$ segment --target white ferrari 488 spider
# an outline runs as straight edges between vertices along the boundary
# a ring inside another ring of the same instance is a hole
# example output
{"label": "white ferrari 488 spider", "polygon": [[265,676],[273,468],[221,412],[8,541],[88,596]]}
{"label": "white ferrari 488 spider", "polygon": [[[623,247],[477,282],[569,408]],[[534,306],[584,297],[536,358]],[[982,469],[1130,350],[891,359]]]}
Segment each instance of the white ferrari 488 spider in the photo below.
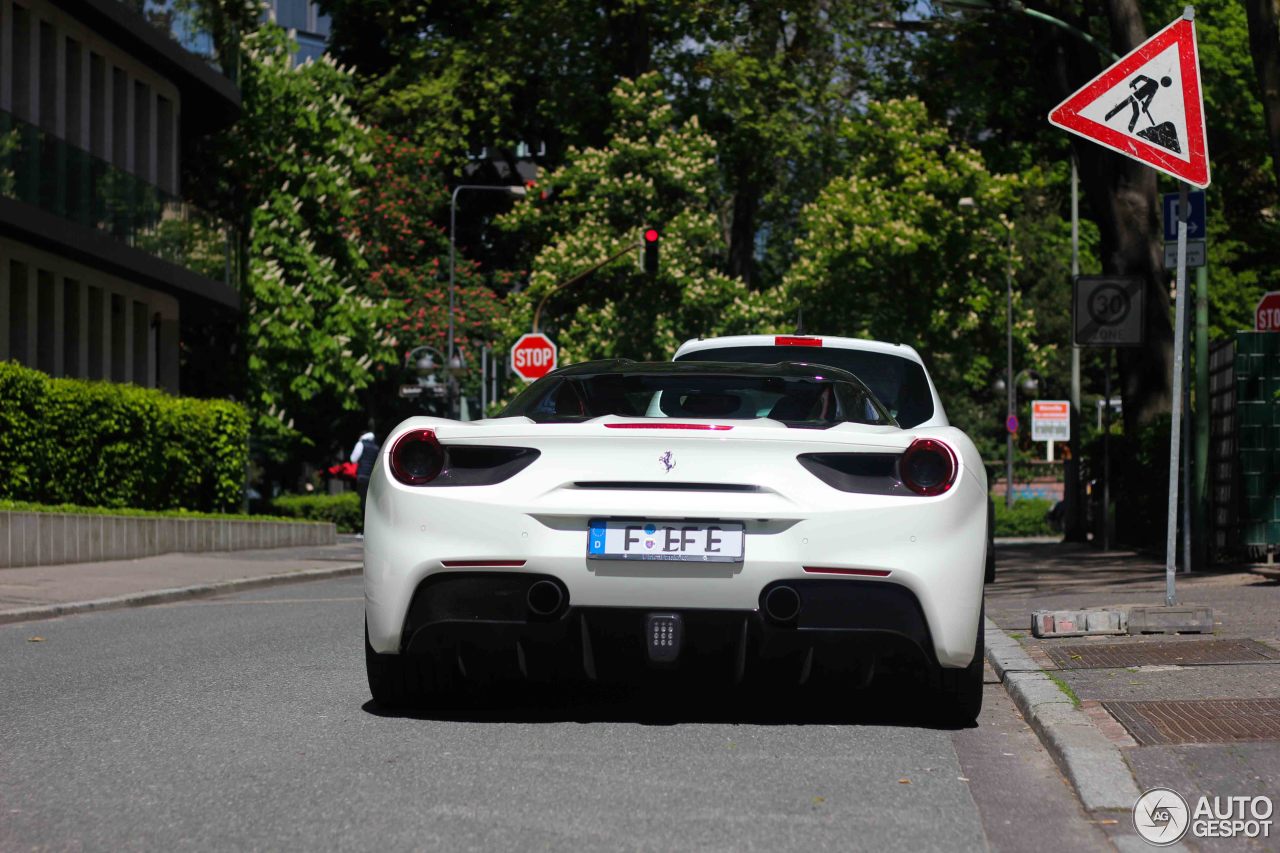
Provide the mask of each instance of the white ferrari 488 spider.
{"label": "white ferrari 488 spider", "polygon": [[983,656],[982,611],[988,484],[978,453],[964,433],[947,425],[901,428],[857,377],[842,370],[794,362],[770,365],[705,361],[648,363],[614,360],[563,367],[529,386],[498,417],[469,423],[417,416],[402,423],[387,437],[370,482],[365,527],[366,656],[370,689],[377,704],[394,707],[439,698],[460,682],[502,675],[527,679],[628,678],[642,669],[677,670],[704,677],[802,683],[818,672],[864,686],[880,667],[905,665],[927,676],[947,720],[970,723],[981,709]]}

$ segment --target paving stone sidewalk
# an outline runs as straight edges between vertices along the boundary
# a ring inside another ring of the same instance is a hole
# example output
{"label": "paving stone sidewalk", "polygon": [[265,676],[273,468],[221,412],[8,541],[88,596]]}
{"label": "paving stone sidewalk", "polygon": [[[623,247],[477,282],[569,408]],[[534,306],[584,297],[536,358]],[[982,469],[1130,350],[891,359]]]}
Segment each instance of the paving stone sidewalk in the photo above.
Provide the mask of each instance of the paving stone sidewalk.
{"label": "paving stone sidewalk", "polygon": [[87,610],[137,605],[234,590],[238,588],[358,572],[362,558],[362,543],[354,537],[341,536],[337,545],[279,548],[249,551],[199,553],[176,553],[138,559],[0,569],[0,623],[39,618]]}
{"label": "paving stone sidewalk", "polygon": [[[1164,561],[1128,552],[1102,552],[1087,546],[1056,543],[1011,543],[997,546],[997,582],[987,588],[987,615],[1011,637],[1018,640],[1036,663],[1078,699],[1084,712],[1119,748],[1141,789],[1167,786],[1194,804],[1202,796],[1268,796],[1280,807],[1280,581],[1242,570],[1177,575],[1178,603],[1213,607],[1215,627],[1214,635],[1161,635],[1036,639],[1030,635],[1031,611],[1164,604]],[[1183,839],[1187,850],[1280,850],[1280,814],[1276,814],[1270,839]]]}

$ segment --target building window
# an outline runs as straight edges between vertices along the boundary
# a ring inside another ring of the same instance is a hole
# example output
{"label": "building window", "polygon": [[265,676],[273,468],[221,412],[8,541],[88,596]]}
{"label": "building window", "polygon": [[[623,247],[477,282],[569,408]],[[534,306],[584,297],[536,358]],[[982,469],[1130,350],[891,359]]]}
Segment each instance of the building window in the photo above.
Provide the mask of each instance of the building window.
{"label": "building window", "polygon": [[282,27],[287,29],[310,30],[309,3],[305,0],[275,0],[276,22]]}
{"label": "building window", "polygon": [[134,101],[134,161],[133,172],[140,177],[153,183],[151,169],[151,104],[150,87],[136,80],[133,87]]}
{"label": "building window", "polygon": [[158,186],[170,193],[177,194],[177,182],[175,130],[175,119],[172,101],[162,96],[156,98],[157,152]]}
{"label": "building window", "polygon": [[55,305],[55,278],[52,272],[41,269],[37,271],[36,293],[37,305],[36,351],[36,368],[50,375],[55,375],[55,355],[57,348]]}
{"label": "building window", "polygon": [[32,115],[30,76],[31,72],[31,18],[29,12],[24,8],[15,4],[13,10],[12,42],[13,46],[13,90],[12,95],[13,111],[17,117],[30,122]]}
{"label": "building window", "polygon": [[104,367],[106,353],[104,349],[104,294],[102,288],[90,286],[87,290],[88,333],[87,337],[88,357],[88,378],[100,380],[106,378]]}
{"label": "building window", "polygon": [[126,336],[127,321],[124,296],[112,293],[110,297],[111,357],[111,380],[122,383],[128,381],[128,377],[126,373],[126,347],[128,342]]}
{"label": "building window", "polygon": [[129,90],[126,72],[122,68],[112,67],[112,100],[110,113],[112,121],[112,160],[117,167],[128,170],[128,120]]}
{"label": "building window", "polygon": [[298,32],[295,36],[298,47],[295,57],[295,65],[302,65],[309,61],[318,60],[325,52],[326,47],[324,39]]}
{"label": "building window", "polygon": [[63,137],[69,142],[81,148],[87,148],[86,140],[82,136],[82,101],[83,97],[82,76],[82,45],[77,41],[68,37],[65,42],[65,66],[66,94],[65,105],[66,125]]}
{"label": "building window", "polygon": [[89,132],[89,149],[95,156],[105,159],[106,119],[106,72],[105,61],[101,55],[90,52]]}
{"label": "building window", "polygon": [[39,28],[40,46],[40,77],[38,84],[40,95],[39,127],[51,133],[56,133],[58,67],[57,62],[56,35],[53,26],[42,21]]}
{"label": "building window", "polygon": [[82,349],[81,328],[82,307],[81,302],[82,290],[77,281],[68,278],[63,280],[63,375],[74,377],[80,376],[80,357]]}
{"label": "building window", "polygon": [[28,268],[26,264],[15,260],[9,260],[9,280],[10,284],[8,313],[10,357],[24,364],[29,364],[28,353],[29,332],[28,301],[30,297],[29,291]]}

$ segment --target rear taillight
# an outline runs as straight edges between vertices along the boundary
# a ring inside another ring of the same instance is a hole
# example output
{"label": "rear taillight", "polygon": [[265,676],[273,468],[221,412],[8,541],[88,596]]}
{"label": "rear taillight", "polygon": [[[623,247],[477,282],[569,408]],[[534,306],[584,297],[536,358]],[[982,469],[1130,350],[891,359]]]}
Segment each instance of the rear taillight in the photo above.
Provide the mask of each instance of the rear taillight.
{"label": "rear taillight", "polygon": [[425,485],[437,477],[444,466],[445,454],[434,432],[429,429],[415,429],[405,433],[397,439],[391,450],[389,458],[390,468],[394,478],[405,485],[416,486]]}
{"label": "rear taillight", "polygon": [[958,469],[956,456],[948,445],[933,439],[917,439],[908,448],[901,459],[899,471],[903,483],[915,493],[926,496],[943,494],[953,485]]}

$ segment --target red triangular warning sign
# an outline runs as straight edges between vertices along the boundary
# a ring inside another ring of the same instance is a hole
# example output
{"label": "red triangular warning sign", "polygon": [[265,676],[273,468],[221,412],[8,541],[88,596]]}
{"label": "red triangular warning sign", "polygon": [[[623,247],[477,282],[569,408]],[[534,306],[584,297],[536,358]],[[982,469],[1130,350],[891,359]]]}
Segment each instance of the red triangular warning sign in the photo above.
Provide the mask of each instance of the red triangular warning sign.
{"label": "red triangular warning sign", "polygon": [[1048,116],[1052,124],[1096,142],[1200,188],[1209,186],[1210,178],[1196,37],[1193,21],[1186,17],[1176,20],[1058,105]]}

